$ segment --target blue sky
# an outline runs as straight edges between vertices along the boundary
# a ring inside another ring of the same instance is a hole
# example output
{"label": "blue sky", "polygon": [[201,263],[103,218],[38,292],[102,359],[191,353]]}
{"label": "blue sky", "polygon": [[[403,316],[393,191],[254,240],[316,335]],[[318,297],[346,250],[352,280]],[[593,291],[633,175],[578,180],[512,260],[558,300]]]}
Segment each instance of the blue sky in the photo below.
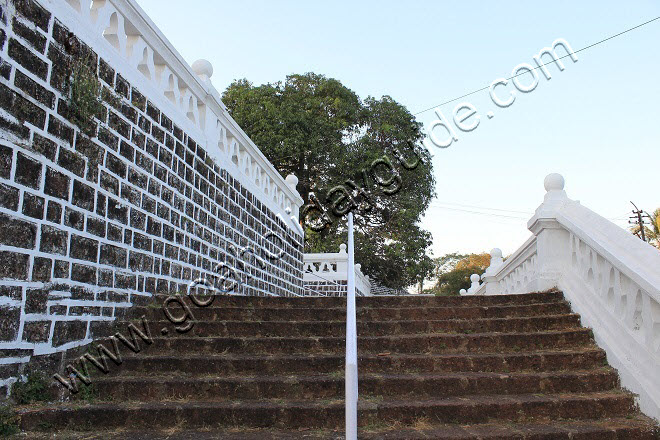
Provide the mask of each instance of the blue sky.
{"label": "blue sky", "polygon": [[[328,2],[187,0],[184,8],[179,0],[136,0],[189,63],[203,57],[214,65],[213,84],[221,93],[233,79],[246,78],[256,84],[283,80],[287,74],[314,71],[337,79],[363,97],[390,95],[414,113],[488,85],[497,78],[511,76],[512,68],[521,63],[533,63],[533,56],[558,38],[565,38],[574,51],[660,15],[660,1],[556,1],[552,2],[420,1],[340,1]],[[552,171],[565,175],[567,195],[624,227],[632,200],[648,212],[660,206],[660,110],[660,20],[578,54],[577,64],[566,59],[563,73],[551,66],[552,80],[541,77],[537,88],[529,94],[518,93],[514,105],[503,110],[493,105],[486,90],[440,108],[445,116],[450,119],[455,105],[464,101],[474,104],[481,116],[480,125],[471,133],[458,133],[459,141],[445,149],[432,149],[438,193],[422,224],[433,233],[435,256],[454,251],[475,252],[501,247],[506,255],[514,251],[529,234],[525,223],[544,196],[543,177]],[[429,124],[435,119],[433,110],[417,116],[422,123]],[[484,114],[492,110],[495,116],[489,120]]]}

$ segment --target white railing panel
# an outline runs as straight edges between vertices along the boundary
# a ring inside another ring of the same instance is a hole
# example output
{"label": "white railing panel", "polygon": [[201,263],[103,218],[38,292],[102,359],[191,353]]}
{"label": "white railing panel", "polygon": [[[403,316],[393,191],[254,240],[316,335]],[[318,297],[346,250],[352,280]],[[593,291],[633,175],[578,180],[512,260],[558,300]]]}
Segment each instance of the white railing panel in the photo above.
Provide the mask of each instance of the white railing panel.
{"label": "white railing panel", "polygon": [[660,251],[577,202],[568,198],[564,190],[564,177],[554,174],[546,177],[545,184],[547,192],[544,201],[527,224],[534,235],[504,263],[489,268],[484,277],[484,284],[473,286],[468,293],[487,294],[521,293],[555,287],[562,291],[574,310],[581,315],[583,325],[593,328],[596,342],[606,351],[609,363],[619,371],[622,385],[637,394],[641,410],[650,416],[660,420]]}
{"label": "white railing panel", "polygon": [[[342,244],[338,253],[320,253],[312,254],[308,253],[303,255],[303,282],[311,294],[321,294],[325,295],[327,290],[334,295],[344,295],[346,291],[346,287],[348,279],[348,269],[349,265],[348,260],[347,246]],[[354,270],[355,282],[358,296],[367,296],[371,294],[371,284],[369,278],[362,273],[360,264],[354,264]],[[323,289],[319,290],[320,285]]]}

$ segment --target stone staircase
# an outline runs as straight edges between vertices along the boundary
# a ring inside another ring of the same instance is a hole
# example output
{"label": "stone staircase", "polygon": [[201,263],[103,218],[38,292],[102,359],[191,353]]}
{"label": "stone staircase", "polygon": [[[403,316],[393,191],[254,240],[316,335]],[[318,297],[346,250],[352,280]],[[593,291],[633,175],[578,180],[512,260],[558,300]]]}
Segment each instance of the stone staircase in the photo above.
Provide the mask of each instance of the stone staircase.
{"label": "stone staircase", "polygon": [[[619,388],[617,372],[608,367],[604,352],[595,345],[591,331],[582,327],[559,291],[534,294],[468,297],[358,297],[359,403],[360,439],[660,439],[655,424],[637,411],[633,395]],[[22,436],[30,438],[55,438],[144,439],[254,439],[343,438],[344,419],[344,342],[345,298],[285,298],[219,297],[208,307],[189,306],[195,322],[192,330],[179,334],[158,303],[134,308],[132,316],[145,316],[153,341],[134,353],[120,343],[123,363],[118,366],[108,359],[109,374],[92,374],[92,384],[65,402],[20,408]],[[183,315],[181,307],[170,304],[173,315]],[[126,320],[116,328],[128,335]]]}

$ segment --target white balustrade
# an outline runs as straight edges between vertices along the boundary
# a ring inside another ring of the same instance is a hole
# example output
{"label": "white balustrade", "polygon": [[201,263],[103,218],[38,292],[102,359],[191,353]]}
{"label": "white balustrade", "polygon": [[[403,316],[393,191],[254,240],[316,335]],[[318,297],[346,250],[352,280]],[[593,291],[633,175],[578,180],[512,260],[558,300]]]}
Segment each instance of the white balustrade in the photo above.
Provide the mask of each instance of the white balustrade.
{"label": "white balustrade", "polygon": [[546,196],[527,225],[533,235],[503,263],[499,249],[491,250],[491,265],[483,276],[484,284],[474,286],[462,294],[490,294],[525,293],[556,288],[562,291],[574,310],[581,315],[582,323],[593,328],[596,343],[606,351],[609,363],[619,371],[622,385],[638,395],[641,410],[653,418],[660,419],[660,251],[568,197],[564,189],[564,178],[557,174],[550,174],[545,180]]}
{"label": "white balustrade", "polygon": [[44,2],[66,26],[94,50],[181,128],[205,148],[207,154],[277,214],[281,216],[282,220],[299,234],[304,233],[298,222],[299,210],[304,202],[296,190],[297,179],[289,177],[285,180],[232,118],[221,100],[218,92],[211,83],[213,68],[207,60],[197,60],[191,68],[134,0],[39,0]]}
{"label": "white balustrade", "polygon": [[[339,253],[319,253],[311,254],[307,253],[303,255],[303,282],[305,286],[309,286],[312,295],[325,292],[318,290],[314,292],[316,285],[327,285],[334,293],[338,289],[345,294],[346,289],[345,284],[348,279],[348,256],[346,244],[341,244]],[[371,285],[368,277],[362,273],[360,264],[355,264],[354,269],[357,295],[366,296],[370,295]]]}

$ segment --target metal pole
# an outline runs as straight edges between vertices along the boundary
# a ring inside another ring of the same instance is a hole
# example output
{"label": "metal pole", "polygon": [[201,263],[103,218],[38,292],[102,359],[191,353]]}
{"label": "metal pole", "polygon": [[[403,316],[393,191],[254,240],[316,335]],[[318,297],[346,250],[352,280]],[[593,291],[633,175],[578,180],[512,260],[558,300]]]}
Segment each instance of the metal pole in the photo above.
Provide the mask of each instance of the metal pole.
{"label": "metal pole", "polygon": [[631,204],[635,207],[635,211],[634,209],[632,213],[637,215],[637,224],[639,225],[640,229],[641,239],[646,242],[646,240],[644,228],[645,222],[642,216],[643,212],[642,210],[638,209],[636,205],[631,201]]}
{"label": "metal pole", "polygon": [[637,210],[638,219],[638,223],[640,226],[641,236],[642,240],[646,242],[645,232],[644,229],[644,225],[645,223],[642,217],[642,212],[640,209],[638,212]]}
{"label": "metal pole", "polygon": [[346,338],[345,390],[345,413],[346,435],[346,440],[357,440],[357,412],[358,390],[357,347],[356,312],[355,285],[354,243],[353,228],[353,212],[348,213],[348,240],[347,297]]}

